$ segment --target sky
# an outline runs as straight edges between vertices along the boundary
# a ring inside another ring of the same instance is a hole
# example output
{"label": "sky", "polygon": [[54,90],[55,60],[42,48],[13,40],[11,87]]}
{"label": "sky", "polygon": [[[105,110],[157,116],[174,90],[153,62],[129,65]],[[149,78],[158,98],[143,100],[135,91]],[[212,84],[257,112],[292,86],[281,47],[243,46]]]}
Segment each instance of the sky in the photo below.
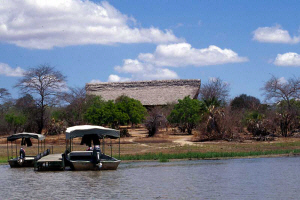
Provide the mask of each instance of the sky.
{"label": "sky", "polygon": [[300,22],[299,1],[203,1],[179,0],[175,1],[151,0],[94,1],[74,0],[0,0],[0,88],[7,88],[14,98],[22,97],[18,89],[13,87],[26,71],[33,67],[45,64],[52,66],[67,76],[67,86],[72,87],[84,87],[86,83],[151,80],[182,79],[201,79],[202,85],[218,77],[230,85],[230,97],[233,98],[241,94],[251,95],[263,100],[261,89],[266,81],[275,75],[283,84],[291,77],[299,77],[300,69]]}

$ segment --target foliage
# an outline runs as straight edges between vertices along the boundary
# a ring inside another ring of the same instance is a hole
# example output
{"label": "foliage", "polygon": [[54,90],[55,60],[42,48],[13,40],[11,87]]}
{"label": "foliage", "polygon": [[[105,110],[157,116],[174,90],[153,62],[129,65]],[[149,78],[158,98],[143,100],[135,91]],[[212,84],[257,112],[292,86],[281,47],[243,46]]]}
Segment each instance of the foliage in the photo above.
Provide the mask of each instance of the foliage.
{"label": "foliage", "polygon": [[47,133],[45,134],[52,135],[56,135],[64,133],[67,127],[66,126],[63,121],[58,120],[57,122],[54,118],[53,118],[47,128]]}
{"label": "foliage", "polygon": [[92,124],[99,125],[107,125],[113,128],[117,128],[118,126],[126,123],[129,119],[129,117],[127,113],[122,112],[118,106],[112,101],[111,100],[106,102],[99,97],[94,97],[91,105],[87,110],[84,116],[87,121]]}
{"label": "foliage", "polygon": [[[147,112],[146,108],[143,106],[141,102],[135,99],[123,95],[119,97],[118,97],[115,102],[117,107],[120,111],[128,116],[128,118],[127,123],[138,124],[142,122],[145,118],[145,116]],[[125,119],[125,118],[126,117],[122,118]]]}
{"label": "foliage", "polygon": [[236,97],[231,101],[230,105],[233,110],[237,109],[242,110],[240,109],[247,110],[258,110],[260,106],[260,100],[255,97],[246,95],[247,94],[241,94],[240,96]]}
{"label": "foliage", "polygon": [[8,124],[10,128],[11,131],[12,129],[15,134],[19,128],[23,125],[24,125],[26,121],[26,117],[24,115],[20,114],[12,113],[10,113],[5,115],[5,120]]}
{"label": "foliage", "polygon": [[61,93],[61,97],[67,104],[61,115],[68,124],[70,126],[85,124],[86,122],[84,118],[84,114],[89,106],[91,102],[93,97],[91,96],[86,96],[86,92],[84,87],[71,87],[70,86],[69,91]]}
{"label": "foliage", "polygon": [[200,121],[202,117],[202,116],[205,112],[205,105],[200,101],[196,99],[192,99],[188,96],[182,100],[178,100],[178,104],[175,105],[174,108],[171,113],[168,117],[169,122],[175,124],[176,124],[184,129],[184,130],[187,129],[188,133],[192,135],[192,129],[196,127],[196,126]]}
{"label": "foliage", "polygon": [[245,119],[245,123],[248,131],[252,133],[254,137],[255,136],[265,136],[269,134],[265,126],[265,116],[257,111],[253,111],[246,114]]}
{"label": "foliage", "polygon": [[96,96],[91,99],[91,104],[89,108],[87,110],[84,115],[84,118],[90,123],[96,125],[103,125],[104,123],[104,119],[103,121],[104,115],[104,109],[103,109],[105,102],[101,97],[96,97]]}
{"label": "foliage", "polygon": [[16,100],[16,102],[14,106],[16,110],[24,115],[26,118],[27,119],[25,124],[24,125],[24,131],[29,132],[37,132],[38,126],[37,128],[37,123],[39,120],[38,109],[32,96],[33,95],[27,94],[24,95],[24,96]]}
{"label": "foliage", "polygon": [[120,130],[120,137],[130,137],[131,135],[129,133],[127,128],[123,128],[121,129]]}

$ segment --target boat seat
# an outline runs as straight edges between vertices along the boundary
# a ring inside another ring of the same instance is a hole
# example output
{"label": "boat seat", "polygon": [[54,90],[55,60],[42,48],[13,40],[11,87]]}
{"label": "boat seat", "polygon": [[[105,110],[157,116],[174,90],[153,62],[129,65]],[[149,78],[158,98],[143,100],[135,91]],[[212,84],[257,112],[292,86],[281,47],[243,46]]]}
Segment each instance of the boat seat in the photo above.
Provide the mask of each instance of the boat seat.
{"label": "boat seat", "polygon": [[93,151],[73,151],[69,153],[69,159],[72,160],[90,160],[92,159]]}

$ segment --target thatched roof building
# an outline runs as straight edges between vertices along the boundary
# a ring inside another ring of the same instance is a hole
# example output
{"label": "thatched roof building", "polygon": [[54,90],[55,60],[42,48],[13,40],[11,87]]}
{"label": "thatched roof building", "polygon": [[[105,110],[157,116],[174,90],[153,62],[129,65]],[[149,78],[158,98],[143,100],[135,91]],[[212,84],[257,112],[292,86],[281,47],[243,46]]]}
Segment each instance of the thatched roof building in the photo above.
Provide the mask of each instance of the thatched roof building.
{"label": "thatched roof building", "polygon": [[99,95],[105,100],[114,100],[120,96],[125,95],[138,100],[145,106],[165,105],[168,103],[176,102],[180,99],[182,99],[186,96],[190,96],[192,98],[197,98],[200,90],[201,80],[197,79],[192,79],[190,80],[161,80],[147,81],[125,82],[114,82],[106,83],[108,82],[98,83],[90,83],[86,84],[86,91],[87,95]]}

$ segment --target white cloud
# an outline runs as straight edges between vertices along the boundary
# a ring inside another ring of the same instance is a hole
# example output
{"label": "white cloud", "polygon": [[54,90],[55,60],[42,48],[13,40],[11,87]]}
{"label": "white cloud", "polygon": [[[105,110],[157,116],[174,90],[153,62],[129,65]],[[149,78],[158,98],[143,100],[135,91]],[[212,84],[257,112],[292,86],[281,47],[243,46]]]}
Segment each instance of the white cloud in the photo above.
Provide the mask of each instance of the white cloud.
{"label": "white cloud", "polygon": [[253,32],[254,35],[252,39],[260,42],[273,43],[288,43],[292,44],[299,43],[300,41],[300,37],[295,37],[297,36],[291,37],[288,31],[287,30],[283,30],[280,25],[275,25],[277,26],[269,27],[260,27]]}
{"label": "white cloud", "polygon": [[229,49],[222,49],[216,46],[212,45],[207,48],[202,49],[198,49],[192,48],[190,44],[186,43],[176,43],[178,44],[162,45],[158,46],[153,54],[149,53],[141,53],[138,57],[139,60],[159,66],[166,66],[179,67],[191,65],[196,66],[218,65],[219,64],[245,62],[249,60],[245,57],[239,57],[237,53]]}
{"label": "white cloud", "polygon": [[209,77],[209,82],[217,82],[218,80],[218,78],[214,77]]}
{"label": "white cloud", "polygon": [[130,78],[122,77],[121,77],[117,75],[112,74],[112,75],[109,76],[108,81],[109,82],[122,82],[131,81],[131,79]]}
{"label": "white cloud", "polygon": [[280,66],[291,66],[300,67],[300,55],[296,53],[292,52],[287,52],[289,53],[282,54],[278,54],[274,62],[275,65]]}
{"label": "white cloud", "polygon": [[129,78],[121,77],[117,75],[110,75],[108,81],[111,82],[125,81],[146,80],[152,80],[175,79],[180,78],[176,72],[164,67],[183,67],[191,65],[196,66],[215,65],[220,64],[242,62],[246,62],[248,59],[245,57],[239,57],[238,54],[229,49],[222,49],[218,47],[214,46],[210,46],[205,49],[198,49],[192,48],[190,44],[186,43],[177,43],[179,44],[161,45],[158,46],[153,54],[149,53],[140,53],[137,59],[125,59],[122,66],[117,66],[114,68],[116,72],[121,73],[128,74],[132,75]]}
{"label": "white cloud", "polygon": [[101,81],[97,79],[94,79],[89,82],[91,83],[101,83]]}
{"label": "white cloud", "polygon": [[14,77],[20,77],[24,75],[22,74],[26,71],[24,70],[23,69],[19,67],[15,68],[10,67],[9,65],[4,63],[0,63],[0,75],[2,75]]}
{"label": "white cloud", "polygon": [[131,78],[120,77],[117,75],[110,75],[108,79],[108,82],[115,82],[145,80],[159,80],[174,79],[178,79],[179,77],[176,72],[173,71],[165,68],[156,67],[151,64],[141,62],[137,60],[127,59],[126,58],[123,62],[123,66],[116,66],[115,69],[117,72],[131,74]]}
{"label": "white cloud", "polygon": [[286,81],[285,77],[281,77],[277,79],[278,82],[283,85],[287,83],[287,79]]}
{"label": "white cloud", "polygon": [[23,0],[21,1],[13,0],[1,1],[0,8],[0,41],[14,44],[22,47],[36,49],[50,49],[54,47],[61,47],[73,45],[98,44],[109,45],[119,43],[160,43],[177,42],[181,40],[174,35],[171,30],[167,30],[163,31],[154,27],[146,28],[139,28],[130,25],[135,24],[135,19],[127,16],[123,14],[107,2],[95,3],[90,1],[78,0],[53,0],[49,1],[43,0]]}

